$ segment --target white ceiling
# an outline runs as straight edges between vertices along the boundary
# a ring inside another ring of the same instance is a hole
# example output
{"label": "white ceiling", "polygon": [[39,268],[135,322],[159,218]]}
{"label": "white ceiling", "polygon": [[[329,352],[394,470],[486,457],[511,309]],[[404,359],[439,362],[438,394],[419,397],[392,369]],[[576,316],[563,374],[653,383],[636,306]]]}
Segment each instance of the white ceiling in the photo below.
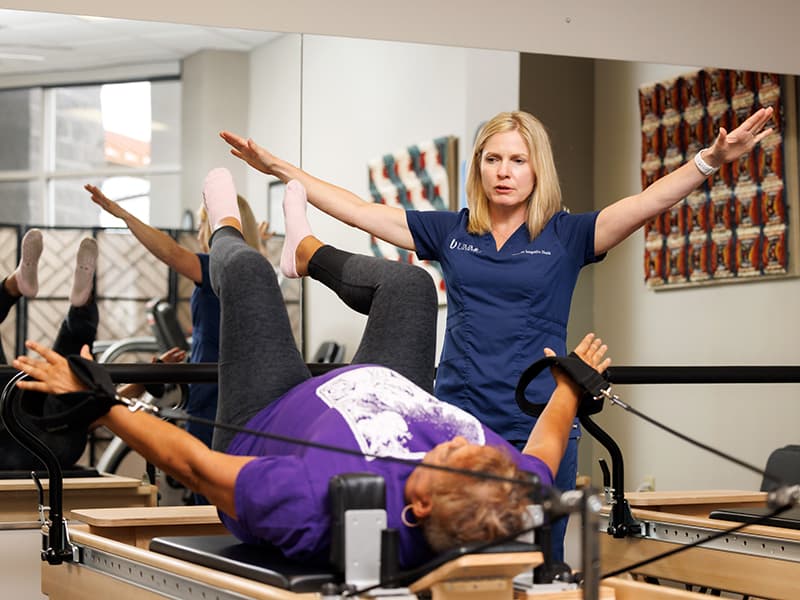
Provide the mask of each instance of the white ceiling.
{"label": "white ceiling", "polygon": [[268,32],[104,18],[9,10],[0,10],[0,77],[50,72],[60,72],[126,65],[136,65],[176,61],[204,49],[248,51],[275,38],[278,34]]}

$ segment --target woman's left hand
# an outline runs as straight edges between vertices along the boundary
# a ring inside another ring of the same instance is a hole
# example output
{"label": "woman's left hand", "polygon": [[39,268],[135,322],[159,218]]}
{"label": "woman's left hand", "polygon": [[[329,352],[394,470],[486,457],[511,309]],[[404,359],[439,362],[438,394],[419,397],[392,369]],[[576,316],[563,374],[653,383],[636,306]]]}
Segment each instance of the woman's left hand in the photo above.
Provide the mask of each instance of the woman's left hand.
{"label": "woman's left hand", "polygon": [[[611,358],[605,356],[608,348],[599,337],[596,337],[594,333],[587,333],[576,347],[574,351],[577,356],[587,364],[599,373],[603,373],[611,364]],[[574,387],[578,395],[578,388],[572,379],[560,369],[554,366],[551,370],[557,384],[566,384]],[[549,348],[545,348],[544,351],[545,356],[556,356],[555,352]]]}
{"label": "woman's left hand", "polygon": [[[65,357],[51,349],[29,340],[26,343],[26,347],[40,355],[43,360],[25,356],[19,356],[11,363],[15,368],[28,374],[34,380],[19,380],[16,385],[21,389],[52,394],[59,394],[82,391],[87,389],[83,384],[73,373]],[[81,356],[92,361],[92,356],[88,346],[84,345],[81,351]]]}
{"label": "woman's left hand", "polygon": [[726,163],[734,161],[744,154],[750,152],[756,145],[773,131],[771,127],[764,129],[765,125],[769,122],[773,115],[773,107],[760,108],[734,130],[729,133],[721,127],[717,137],[711,147],[703,153],[702,158],[711,166],[718,167]]}

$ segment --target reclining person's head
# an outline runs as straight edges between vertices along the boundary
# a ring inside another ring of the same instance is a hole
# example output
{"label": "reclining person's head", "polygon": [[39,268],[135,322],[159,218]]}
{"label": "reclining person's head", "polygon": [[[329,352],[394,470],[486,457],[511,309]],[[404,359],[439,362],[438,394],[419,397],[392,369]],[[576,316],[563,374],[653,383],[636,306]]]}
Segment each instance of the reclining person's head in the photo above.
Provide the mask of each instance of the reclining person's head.
{"label": "reclining person's head", "polygon": [[[427,480],[428,504],[422,512],[427,512],[421,523],[426,539],[434,551],[439,552],[461,545],[476,542],[487,542],[510,535],[524,527],[526,520],[530,487],[510,482],[476,477],[468,475],[418,467],[423,479]],[[529,475],[519,469],[507,453],[495,447],[470,444],[463,438],[458,437],[451,441],[440,445],[426,455],[424,462],[460,469],[487,473],[504,478],[525,481],[530,479]]]}

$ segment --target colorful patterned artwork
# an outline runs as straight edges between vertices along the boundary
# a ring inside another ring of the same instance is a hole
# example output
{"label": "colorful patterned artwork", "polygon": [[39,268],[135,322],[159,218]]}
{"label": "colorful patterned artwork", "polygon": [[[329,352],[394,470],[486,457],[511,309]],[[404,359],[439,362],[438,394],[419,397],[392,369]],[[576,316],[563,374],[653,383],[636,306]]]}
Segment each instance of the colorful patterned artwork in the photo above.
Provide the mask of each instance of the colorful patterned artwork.
{"label": "colorful patterned artwork", "polygon": [[[457,137],[447,136],[422,142],[369,161],[368,166],[369,188],[374,202],[408,209],[423,210],[455,210],[458,202],[457,185]],[[370,238],[374,255],[419,265],[430,273],[437,286],[440,306],[446,303],[445,285],[439,265],[433,262],[418,260],[414,253],[387,243],[374,237]]]}
{"label": "colorful patterned artwork", "polygon": [[752,151],[736,162],[724,166],[703,184],[671,209],[645,224],[644,276],[648,287],[658,289],[786,275],[789,271],[787,241],[789,227],[784,167],[785,159],[786,126],[785,101],[789,90],[780,76],[774,74],[709,68],[639,88],[642,148],[641,177],[643,188],[693,158],[698,151],[711,145],[721,127],[730,132],[760,106],[774,106],[773,132]]}

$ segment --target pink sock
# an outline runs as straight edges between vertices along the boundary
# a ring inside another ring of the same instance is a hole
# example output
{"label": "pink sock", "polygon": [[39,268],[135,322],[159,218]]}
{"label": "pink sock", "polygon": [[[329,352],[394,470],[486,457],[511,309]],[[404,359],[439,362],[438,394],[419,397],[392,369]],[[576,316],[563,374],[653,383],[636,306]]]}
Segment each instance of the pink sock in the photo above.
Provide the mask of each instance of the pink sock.
{"label": "pink sock", "polygon": [[304,238],[313,234],[306,216],[307,201],[305,188],[296,180],[292,180],[287,183],[283,203],[286,234],[280,260],[280,270],[287,278],[299,278],[296,268],[296,251],[299,244]]}
{"label": "pink sock", "polygon": [[87,237],[81,240],[77,255],[70,300],[71,305],[77,307],[86,305],[92,294],[94,274],[95,273],[98,253],[98,249],[96,241],[93,238]]}
{"label": "pink sock", "polygon": [[241,216],[238,208],[236,188],[231,174],[227,168],[215,168],[209,172],[204,181],[203,194],[204,202],[212,230],[216,230],[219,225],[219,221],[226,217],[233,217],[241,222]]}
{"label": "pink sock", "polygon": [[43,248],[42,232],[38,229],[31,229],[24,235],[21,245],[21,255],[20,262],[16,270],[16,277],[17,285],[22,295],[28,298],[32,298],[36,296],[38,292],[38,264]]}

